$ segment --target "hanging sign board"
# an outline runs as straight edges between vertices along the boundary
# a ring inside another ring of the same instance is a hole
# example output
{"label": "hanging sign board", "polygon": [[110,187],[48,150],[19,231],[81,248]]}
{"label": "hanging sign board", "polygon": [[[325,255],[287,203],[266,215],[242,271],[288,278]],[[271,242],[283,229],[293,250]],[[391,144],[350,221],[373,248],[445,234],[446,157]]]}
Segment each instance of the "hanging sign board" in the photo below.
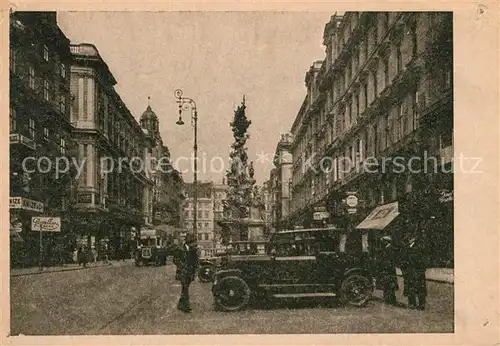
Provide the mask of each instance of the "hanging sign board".
{"label": "hanging sign board", "polygon": [[351,207],[352,208],[356,207],[358,204],[358,197],[354,195],[350,195],[346,198],[346,202],[347,206]]}
{"label": "hanging sign board", "polygon": [[61,221],[60,217],[32,217],[32,225],[31,227],[32,231],[45,232],[60,232],[61,230]]}

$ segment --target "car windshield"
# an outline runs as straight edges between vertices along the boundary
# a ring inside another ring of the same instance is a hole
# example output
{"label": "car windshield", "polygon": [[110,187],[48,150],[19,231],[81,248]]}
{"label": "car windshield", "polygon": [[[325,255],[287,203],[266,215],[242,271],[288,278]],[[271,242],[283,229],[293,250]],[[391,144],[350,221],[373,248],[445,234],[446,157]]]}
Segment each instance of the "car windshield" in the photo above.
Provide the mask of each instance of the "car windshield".
{"label": "car windshield", "polygon": [[339,244],[339,232],[326,229],[322,230],[304,231],[275,233],[272,242],[268,247],[267,252],[270,254],[277,256],[312,256],[320,252],[333,252],[338,250]]}
{"label": "car windshield", "polygon": [[143,246],[147,246],[151,247],[152,246],[156,246],[156,239],[154,238],[147,238],[145,239],[141,239],[140,241],[140,245]]}
{"label": "car windshield", "polygon": [[241,255],[252,255],[264,253],[267,242],[263,243],[247,243],[244,242],[240,243],[233,243],[231,252],[232,254]]}

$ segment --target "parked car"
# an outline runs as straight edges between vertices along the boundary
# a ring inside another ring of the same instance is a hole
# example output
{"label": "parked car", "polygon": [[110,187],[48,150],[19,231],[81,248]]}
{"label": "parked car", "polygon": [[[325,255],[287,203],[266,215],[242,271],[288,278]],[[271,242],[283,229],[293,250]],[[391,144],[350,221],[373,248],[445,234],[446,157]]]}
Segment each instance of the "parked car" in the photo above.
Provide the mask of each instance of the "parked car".
{"label": "parked car", "polygon": [[213,281],[213,278],[217,267],[221,262],[221,258],[226,254],[216,254],[215,256],[199,259],[198,277],[201,282],[209,282]]}
{"label": "parked car", "polygon": [[344,230],[323,228],[319,229],[295,230],[276,233],[272,238],[265,254],[249,255],[229,255],[225,264],[219,266],[213,281],[212,292],[216,308],[225,311],[234,311],[244,309],[252,299],[326,297],[340,297],[342,303],[358,307],[363,307],[370,301],[373,291],[373,282],[370,262],[366,253],[347,253],[339,250],[340,235]]}
{"label": "parked car", "polygon": [[135,265],[140,267],[145,266],[150,264],[159,265],[167,265],[167,258],[169,254],[169,250],[167,249],[166,245],[163,241],[161,235],[158,231],[154,230],[141,230],[140,236],[134,256],[135,261]]}
{"label": "parked car", "polygon": [[206,258],[202,258],[199,262],[198,277],[201,282],[212,282],[218,267],[223,264],[226,259],[230,256],[257,254],[265,254],[265,249],[269,242],[267,241],[240,241],[236,242],[229,243],[229,249],[222,253]]}

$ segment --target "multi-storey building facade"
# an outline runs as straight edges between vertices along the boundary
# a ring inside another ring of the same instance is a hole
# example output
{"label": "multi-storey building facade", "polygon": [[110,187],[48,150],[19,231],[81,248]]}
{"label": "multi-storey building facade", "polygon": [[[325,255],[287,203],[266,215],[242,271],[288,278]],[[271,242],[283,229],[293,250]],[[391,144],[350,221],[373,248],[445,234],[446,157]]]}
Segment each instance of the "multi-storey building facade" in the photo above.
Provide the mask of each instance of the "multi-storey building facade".
{"label": "multi-storey building facade", "polygon": [[[60,243],[68,230],[68,220],[64,218],[70,202],[71,183],[74,171],[63,172],[66,166],[63,161],[71,162],[71,127],[69,115],[70,95],[70,65],[71,61],[70,42],[58,26],[55,12],[13,12],[10,16],[10,202],[11,225],[14,229],[12,239],[20,242],[11,242],[11,260],[13,265],[24,264],[32,264],[38,260],[39,252],[38,232],[31,232],[31,216],[50,216],[62,218],[61,232],[45,235],[44,248],[53,243]],[[61,172],[58,177],[54,169],[58,159]]]}
{"label": "multi-storey building facade", "polygon": [[154,182],[153,191],[153,224],[156,228],[164,230],[168,232],[181,228],[183,224],[182,215],[182,207],[184,200],[184,183],[181,174],[172,165],[170,158],[170,152],[168,148],[164,143],[159,131],[159,121],[157,116],[149,104],[146,109],[140,117],[140,124],[142,128],[152,139],[154,143],[151,156],[152,160],[152,165],[151,176]]}
{"label": "multi-storey building facade", "polygon": [[153,213],[153,196],[152,192],[153,182],[150,175],[150,170],[143,166],[151,160],[151,149],[154,145],[154,138],[143,130],[132,115],[114,88],[117,82],[95,46],[91,44],[70,45],[73,59],[71,69],[71,91],[73,99],[71,107],[71,122],[74,127],[74,137],[77,147],[77,158],[82,167],[81,173],[77,178],[75,189],[74,220],[73,225],[75,232],[87,236],[91,244],[102,239],[110,242],[110,249],[115,253],[128,253],[133,243],[132,232],[140,229],[142,225],[151,225]]}
{"label": "multi-storey building facade", "polygon": [[280,140],[277,144],[275,151],[273,163],[275,167],[271,175],[272,185],[274,192],[274,200],[275,204],[274,209],[275,213],[273,227],[279,230],[279,229],[286,228],[285,222],[289,214],[291,203],[292,170],[292,157],[291,148],[293,140],[291,133],[282,134]]}
{"label": "multi-storey building facade", "polygon": [[[343,17],[333,16],[325,28],[324,39],[326,58],[321,64],[315,64],[306,77],[308,94],[292,128],[295,140],[293,146],[294,158],[292,221],[305,220],[306,225],[311,223],[312,208],[324,204],[330,212],[330,223],[344,223],[347,219],[342,200],[349,191],[357,191],[360,202],[357,214],[350,221],[354,223],[360,221],[377,206],[397,201],[403,214],[411,207],[416,219],[418,207],[423,210],[430,206],[444,210],[437,212],[440,226],[426,237],[437,261],[440,252],[449,258],[453,250],[452,209],[439,202],[439,195],[452,192],[453,175],[441,170],[451,165],[453,119],[452,98],[452,14],[437,12],[347,12]],[[423,172],[425,157],[434,156],[439,162],[433,172]],[[420,156],[421,165],[409,170],[409,159]],[[392,158],[399,157],[406,165],[402,171]]]}
{"label": "multi-storey building facade", "polygon": [[310,121],[310,117],[313,109],[313,100],[318,99],[319,90],[315,86],[322,63],[321,61],[315,61],[308,70],[305,77],[305,82],[307,89],[307,94],[304,100],[291,128],[291,132],[294,140],[291,146],[291,150],[293,159],[292,168],[292,186],[293,196],[291,204],[291,212],[295,212],[311,204],[311,200],[315,193],[315,181],[311,176],[311,171],[306,171],[307,163],[311,161],[315,156],[317,148],[314,140],[315,134],[319,129],[318,124]]}
{"label": "multi-storey building facade", "polygon": [[[205,254],[212,251],[215,248],[214,243],[214,205],[213,192],[214,184],[211,182],[198,182],[197,187],[198,191],[197,200],[197,216],[196,220],[197,224],[197,232],[198,244]],[[186,199],[184,203],[184,224],[187,232],[192,232],[194,223],[194,187],[193,183],[186,183]]]}

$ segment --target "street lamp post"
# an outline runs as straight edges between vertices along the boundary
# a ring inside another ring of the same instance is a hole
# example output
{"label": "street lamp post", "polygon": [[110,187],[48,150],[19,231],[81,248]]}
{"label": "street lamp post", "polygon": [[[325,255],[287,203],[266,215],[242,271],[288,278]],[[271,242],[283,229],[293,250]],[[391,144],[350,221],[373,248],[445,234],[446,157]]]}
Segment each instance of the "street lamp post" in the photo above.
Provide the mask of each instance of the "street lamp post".
{"label": "street lamp post", "polygon": [[194,204],[193,233],[196,238],[197,236],[197,212],[198,208],[197,204],[198,198],[197,166],[197,155],[198,157],[197,148],[197,119],[198,121],[197,109],[195,101],[190,98],[182,97],[183,93],[181,89],[176,89],[174,94],[177,99],[179,110],[179,118],[176,124],[179,125],[183,125],[184,123],[182,119],[182,110],[191,110],[192,114],[192,124],[194,128],[194,144],[193,148],[194,152],[194,179],[193,184],[194,192],[193,196]]}

